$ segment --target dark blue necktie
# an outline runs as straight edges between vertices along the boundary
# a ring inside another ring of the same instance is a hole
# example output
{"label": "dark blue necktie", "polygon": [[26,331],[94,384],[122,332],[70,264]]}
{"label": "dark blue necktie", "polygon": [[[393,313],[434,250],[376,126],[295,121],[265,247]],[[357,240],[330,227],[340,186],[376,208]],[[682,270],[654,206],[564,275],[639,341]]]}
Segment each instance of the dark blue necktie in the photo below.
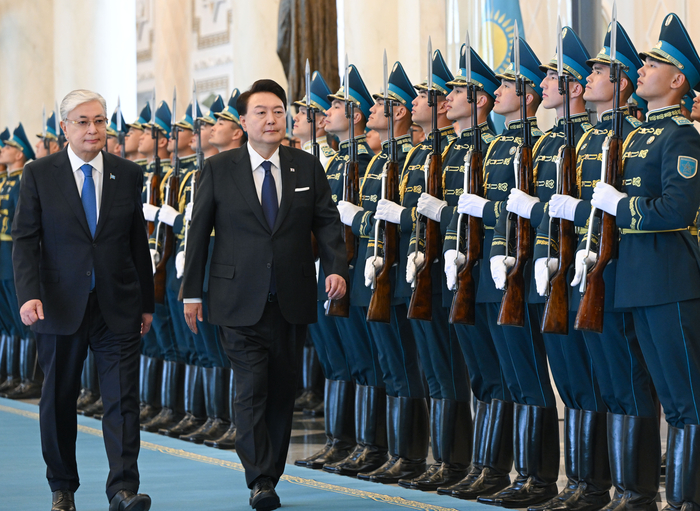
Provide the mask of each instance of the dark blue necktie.
{"label": "dark blue necktie", "polygon": [[[85,177],[81,194],[81,198],[90,232],[94,239],[97,221],[97,215],[96,196],[95,185],[92,174],[93,167],[89,164],[85,164],[80,167]],[[91,292],[95,287],[95,280],[94,267],[91,273]]]}
{"label": "dark blue necktie", "polygon": [[[271,161],[263,161],[261,164],[265,172],[261,195],[261,203],[266,221],[271,230],[273,229],[276,219],[279,207],[276,186],[274,178],[271,173]],[[274,266],[272,269],[269,291],[272,294],[276,294],[276,281],[274,271]]]}

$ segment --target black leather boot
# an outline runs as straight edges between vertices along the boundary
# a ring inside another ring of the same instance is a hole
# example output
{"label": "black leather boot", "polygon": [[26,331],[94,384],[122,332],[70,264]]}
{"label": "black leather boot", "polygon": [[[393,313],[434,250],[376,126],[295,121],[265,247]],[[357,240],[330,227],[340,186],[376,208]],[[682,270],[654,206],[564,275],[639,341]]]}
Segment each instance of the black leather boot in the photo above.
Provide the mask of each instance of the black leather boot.
{"label": "black leather boot", "polygon": [[425,398],[392,397],[387,396],[387,420],[388,450],[391,458],[375,471],[359,473],[357,477],[363,480],[387,484],[394,484],[403,479],[412,479],[422,474],[426,469],[426,458],[428,453],[429,433],[429,420],[427,404]]}
{"label": "black leather boot", "polygon": [[683,511],[696,511],[700,510],[700,426],[688,424],[684,428],[683,469],[682,467],[683,490]]}
{"label": "black leather boot", "polygon": [[158,384],[161,380],[162,369],[161,365],[162,361],[156,358],[144,356],[143,373],[141,392],[142,407],[140,408],[139,421],[142,424],[150,420],[158,414],[161,408],[158,390]]}
{"label": "black leather boot", "polygon": [[607,511],[620,511],[633,509],[636,511],[657,510],[656,499],[659,487],[661,450],[658,417],[621,416],[623,421],[618,420],[613,420],[612,424],[614,429],[611,436],[615,442],[619,442],[615,454],[622,459],[613,463],[611,450],[611,464],[612,478],[616,488],[615,496],[611,502],[601,509]]}
{"label": "black leather boot", "polygon": [[665,482],[667,504],[662,511],[679,511],[683,503],[683,468],[684,446],[684,429],[674,427],[669,424],[668,429],[666,459],[666,484]]}
{"label": "black leather boot", "polygon": [[13,336],[8,336],[6,340],[6,378],[4,382],[0,387],[0,397],[5,397],[5,394],[11,391],[21,383],[20,372],[20,338]]}
{"label": "black leather boot", "polygon": [[6,393],[4,397],[11,399],[35,399],[40,397],[43,380],[43,374],[38,366],[36,343],[35,339],[31,336],[20,341],[20,384],[12,390]]}
{"label": "black leather boot", "polygon": [[191,433],[201,427],[205,422],[204,390],[203,389],[203,369],[197,365],[185,365],[184,383],[183,392],[185,415],[179,422],[171,427],[158,429],[159,434],[175,438]]}
{"label": "black leather boot", "polygon": [[305,409],[315,409],[323,400],[317,389],[319,377],[321,373],[321,367],[317,357],[315,348],[313,344],[303,347],[302,381],[303,389],[302,394],[295,400],[294,411],[301,411]]}
{"label": "black leather boot", "polygon": [[437,488],[437,493],[444,495],[452,495],[453,491],[460,489],[468,488],[473,482],[477,480],[483,469],[486,452],[489,409],[489,404],[475,399],[475,411],[473,423],[472,452],[472,459],[466,476],[455,484],[443,486]]}
{"label": "black leather boot", "polygon": [[204,368],[204,395],[206,408],[207,420],[200,428],[189,434],[180,435],[180,439],[199,444],[203,444],[205,440],[215,440],[221,437],[228,429],[230,425],[225,404],[225,393],[224,370],[222,367],[214,367],[210,368]]}
{"label": "black leather boot", "polygon": [[0,387],[6,381],[7,377],[7,334],[0,334]]}
{"label": "black leather boot", "polygon": [[235,413],[234,407],[235,395],[235,379],[232,369],[226,369],[225,371],[228,376],[228,391],[227,395],[228,399],[228,416],[230,420],[230,424],[227,430],[218,438],[214,440],[204,440],[204,444],[208,446],[220,449],[235,449],[236,434]]}
{"label": "black leather boot", "polygon": [[180,370],[180,366],[177,362],[163,361],[163,367],[161,389],[161,411],[151,420],[141,425],[142,430],[150,432],[156,432],[161,429],[166,429],[173,426],[178,423],[182,416],[177,410],[177,403],[178,383]]}
{"label": "black leather boot", "polygon": [[357,433],[356,438],[357,444],[350,454],[344,459],[335,463],[324,465],[323,470],[342,475],[355,476],[361,472],[368,472],[380,467],[387,461],[386,403],[386,394],[384,388],[357,385],[355,395],[355,428]]}
{"label": "black leather boot", "polygon": [[516,452],[515,459],[518,476],[513,483],[496,494],[477,498],[478,502],[510,508],[519,508],[532,506],[546,502],[558,493],[556,482],[559,468],[559,442],[557,408],[547,408],[524,404],[525,412],[517,413],[518,421],[515,425],[516,429],[514,448]]}
{"label": "black leather boot", "polygon": [[[326,442],[320,450],[305,458],[297,460],[293,463],[298,466],[310,468],[309,463],[318,458],[322,457],[331,449],[333,442],[328,415],[326,415],[324,423],[326,438]],[[333,399],[332,393],[335,391],[335,387],[331,385],[331,380],[325,380],[324,397],[324,406],[331,406]]]}
{"label": "black leather boot", "polygon": [[438,411],[437,436],[433,436],[433,441],[439,446],[440,462],[436,470],[429,470],[423,475],[410,481],[410,488],[426,491],[435,491],[440,487],[449,485],[461,480],[465,477],[471,460],[473,436],[470,403],[443,399],[436,400]]}

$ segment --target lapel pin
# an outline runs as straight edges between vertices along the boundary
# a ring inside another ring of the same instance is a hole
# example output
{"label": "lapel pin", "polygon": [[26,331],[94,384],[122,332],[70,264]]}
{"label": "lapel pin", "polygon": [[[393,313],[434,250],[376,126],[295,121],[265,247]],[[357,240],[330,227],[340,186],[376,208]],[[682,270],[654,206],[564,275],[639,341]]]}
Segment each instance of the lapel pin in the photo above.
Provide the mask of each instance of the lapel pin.
{"label": "lapel pin", "polygon": [[110,173],[110,179],[115,180],[116,180],[116,179],[115,175]]}
{"label": "lapel pin", "polygon": [[295,169],[294,168],[290,168],[290,172],[295,172]]}

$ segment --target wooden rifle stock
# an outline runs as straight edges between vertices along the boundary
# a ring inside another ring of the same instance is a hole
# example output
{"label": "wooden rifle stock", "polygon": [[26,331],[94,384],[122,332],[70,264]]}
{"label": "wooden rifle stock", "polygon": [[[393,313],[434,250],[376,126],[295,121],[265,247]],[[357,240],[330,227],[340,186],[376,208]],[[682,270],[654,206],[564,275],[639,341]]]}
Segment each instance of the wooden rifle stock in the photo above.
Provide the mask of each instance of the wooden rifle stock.
{"label": "wooden rifle stock", "polygon": [[[457,287],[454,294],[450,312],[449,321],[451,323],[474,325],[476,314],[476,288],[472,272],[481,254],[483,238],[482,219],[469,215],[467,225],[465,261],[457,276]],[[471,169],[469,179],[469,189],[464,192],[483,196],[483,153],[474,151],[471,158]]]}
{"label": "wooden rifle stock", "polygon": [[[524,269],[531,252],[531,229],[530,220],[518,216],[516,226],[516,258],[515,263],[506,277],[506,285],[497,322],[499,325],[524,326],[525,308],[525,292]],[[519,189],[529,195],[533,172],[532,148],[524,145],[521,149],[521,160],[519,172]],[[506,245],[506,257],[508,250]]]}
{"label": "wooden rifle stock", "polygon": [[[426,225],[425,232],[425,256],[422,264],[417,269],[415,279],[415,286],[412,293],[407,315],[408,319],[432,320],[432,268],[435,261],[439,259],[442,244],[441,240],[440,223],[431,219],[425,218]],[[426,185],[427,193],[438,198],[442,198],[442,158],[439,152],[433,151],[430,158],[428,177]],[[415,241],[417,251],[420,241],[417,237]]]}
{"label": "wooden rifle stock", "polygon": [[[598,246],[598,258],[596,262],[584,278],[586,278],[586,288],[581,300],[574,325],[574,329],[602,333],[603,329],[605,294],[605,285],[603,274],[607,264],[617,255],[618,233],[615,217],[605,212],[601,212],[599,241]],[[615,137],[610,139],[610,147],[608,152],[605,179],[606,183],[618,188],[621,175],[622,147],[622,138]],[[592,230],[593,225],[587,227]]]}
{"label": "wooden rifle stock", "polygon": [[[380,272],[376,275],[373,293],[371,297],[367,314],[367,320],[388,323],[391,319],[391,294],[390,275],[393,267],[396,263],[398,258],[398,225],[387,221],[381,221],[383,241],[384,264]],[[386,194],[385,199],[394,202],[398,202],[399,196],[398,182],[399,178],[398,162],[393,162],[387,163]],[[378,223],[374,228],[379,228]]]}
{"label": "wooden rifle stock", "polygon": [[[150,189],[146,190],[148,191],[147,203],[155,206],[159,206],[159,201],[160,177],[157,172],[155,168],[153,173],[150,177]],[[148,232],[149,238],[155,229],[155,222],[147,222]]]}
{"label": "wooden rifle stock", "polygon": [[[162,251],[160,259],[158,262],[154,276],[155,302],[163,304],[165,299],[166,277],[166,265],[173,251],[174,243],[174,234],[171,226],[162,223],[163,232],[162,241]],[[167,204],[177,209],[177,195],[179,187],[179,177],[175,175],[176,169],[175,167],[172,173],[168,180],[169,184],[168,196],[166,198]],[[160,241],[156,238],[156,250]]]}
{"label": "wooden rifle stock", "polygon": [[[344,177],[345,181],[343,200],[351,203],[357,205],[359,198],[359,162],[356,160],[347,162],[346,172]],[[327,316],[349,317],[350,292],[349,287],[342,298],[335,300],[331,300],[326,312]],[[355,257],[356,249],[356,238],[352,231],[352,227],[343,225],[343,234],[346,249],[348,266]]]}
{"label": "wooden rifle stock", "polygon": [[[559,219],[559,258],[559,265],[557,270],[550,280],[550,291],[546,303],[541,328],[542,333],[546,333],[567,335],[569,322],[569,290],[567,271],[574,262],[577,237],[575,233],[573,221]],[[576,152],[574,147],[567,145],[563,151],[561,166],[561,184],[559,193],[576,197]]]}

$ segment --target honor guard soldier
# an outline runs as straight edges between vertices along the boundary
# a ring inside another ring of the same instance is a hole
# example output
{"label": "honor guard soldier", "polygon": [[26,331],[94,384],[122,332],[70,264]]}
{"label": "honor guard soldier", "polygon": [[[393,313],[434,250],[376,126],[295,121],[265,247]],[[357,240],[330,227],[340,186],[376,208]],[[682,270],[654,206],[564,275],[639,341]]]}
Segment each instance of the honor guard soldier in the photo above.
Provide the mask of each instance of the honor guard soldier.
{"label": "honor guard soldier", "polygon": [[0,189],[0,296],[2,311],[1,315],[3,323],[8,322],[9,336],[6,340],[7,345],[8,377],[5,384],[0,387],[0,396],[13,399],[27,399],[41,397],[42,373],[37,374],[37,357],[36,342],[33,334],[27,326],[22,322],[16,296],[12,258],[13,241],[12,234],[12,224],[19,195],[20,180],[24,166],[28,161],[35,159],[35,155],[21,122],[13,132],[12,137],[5,140],[4,145],[0,151],[0,163],[7,166],[7,174]]}
{"label": "honor guard soldier", "polygon": [[227,105],[222,111],[214,114],[217,120],[211,130],[209,138],[209,143],[222,152],[226,150],[233,149],[240,147],[247,141],[247,137],[240,124],[239,115],[237,108],[237,102],[241,92],[236,88],[232,92]]}
{"label": "honor guard soldier", "polygon": [[150,105],[146,103],[137,120],[127,125],[128,129],[125,135],[125,157],[130,160],[138,164],[143,168],[145,174],[148,161],[148,155],[139,152],[139,143],[141,138],[144,134],[145,126],[149,121],[151,117],[151,112]]}
{"label": "honor guard soldier", "polygon": [[[125,122],[120,108],[118,106],[111,117],[109,125],[107,127],[107,137],[106,150],[110,153],[121,157],[122,149],[122,145],[120,142],[120,135],[124,138],[130,127]],[[117,122],[117,116],[121,117],[119,125]]]}
{"label": "honor guard soldier", "polygon": [[[440,155],[455,136],[454,128],[446,116],[445,97],[452,89],[446,83],[454,79],[439,50],[429,53],[432,71],[427,80],[413,87],[419,92],[412,102],[412,121],[420,125],[428,137],[407,154],[399,179],[400,205],[390,200],[382,199],[377,204],[375,219],[399,225],[399,239],[397,275],[394,297],[409,306],[412,293],[411,284],[415,278],[416,258],[423,256],[418,243],[411,243],[417,219],[416,208],[420,196],[426,186],[424,169],[432,155],[435,135],[440,149]],[[363,479],[390,484],[402,481],[409,486],[412,479],[426,477],[442,470],[442,463],[438,461],[426,474],[426,460],[428,451],[430,420],[427,407],[425,387],[416,370],[407,375],[406,389],[396,397],[389,398],[387,421],[394,434],[389,436],[389,461],[377,470],[359,475]],[[433,420],[437,422],[438,400],[446,399],[469,401],[469,390],[465,365],[453,332],[448,332],[447,317],[443,316],[440,305],[440,281],[438,272],[431,272],[433,283],[426,298],[433,301],[433,321],[410,320],[409,325],[415,341],[415,346],[433,401]],[[411,348],[403,362],[411,369],[416,363],[412,352],[413,343],[405,345]],[[433,126],[433,100],[435,104],[437,125]],[[434,443],[434,458],[441,459]]]}
{"label": "honor guard soldier", "polygon": [[199,124],[199,135],[195,135],[192,139],[190,147],[193,151],[197,152],[197,146],[198,140],[201,147],[204,159],[219,153],[219,151],[216,147],[212,146],[209,140],[213,127],[217,121],[215,114],[221,112],[225,107],[223,99],[220,95],[217,95],[210,107],[208,114],[198,118]]}
{"label": "honor guard soldier", "polygon": [[[373,471],[386,463],[388,446],[395,446],[399,440],[397,428],[387,428],[387,398],[391,409],[395,409],[394,402],[401,396],[410,396],[409,378],[420,381],[421,377],[415,344],[406,315],[406,305],[392,296],[395,267],[391,269],[384,306],[387,310],[387,322],[373,321],[368,311],[374,296],[371,286],[376,268],[381,270],[381,264],[373,266],[375,242],[382,243],[378,230],[384,232],[373,219],[378,201],[392,193],[398,201],[398,177],[406,156],[412,148],[408,133],[411,122],[409,106],[416,94],[401,64],[396,62],[390,76],[386,72],[386,94],[375,94],[366,127],[378,133],[382,143],[382,151],[373,156],[364,173],[357,206],[340,200],[338,206],[342,222],[351,227],[354,235],[359,237],[358,256],[351,286],[350,304],[361,309],[366,322],[371,342],[366,348],[370,350],[363,355],[356,350],[357,354],[375,362],[377,383],[357,383],[355,400],[356,447],[344,460],[323,466],[325,471],[352,476]],[[365,277],[365,268],[370,268],[369,282]],[[394,117],[390,122],[386,113]],[[389,121],[394,129],[390,133]],[[396,150],[392,154],[392,143]],[[393,192],[387,190],[392,185]]]}
{"label": "honor guard soldier", "polygon": [[36,159],[52,154],[60,150],[58,142],[59,133],[63,137],[63,132],[59,124],[56,120],[56,112],[51,112],[50,116],[46,120],[43,132],[36,135],[39,139],[35,145],[35,149]]}
{"label": "honor guard soldier", "polygon": [[[141,410],[141,426],[143,430],[154,432],[160,429],[177,424],[182,414],[177,410],[178,396],[178,380],[180,380],[181,364],[185,362],[178,349],[172,320],[170,316],[167,292],[163,294],[162,303],[156,300],[152,326],[163,363],[160,394],[161,398],[161,411],[147,407]],[[144,125],[144,132],[139,141],[139,152],[147,156],[149,161],[144,179],[144,216],[149,225],[149,233],[155,233],[157,229],[155,218],[163,202],[162,190],[160,186],[165,176],[172,172],[169,152],[167,148],[171,130],[171,111],[166,102],[162,101],[152,114],[151,120]]]}
{"label": "honor guard soldier", "polygon": [[[471,47],[463,44],[460,59],[460,70],[451,83],[453,90],[447,97],[448,118],[458,123],[461,129],[460,136],[450,144],[443,167],[445,178],[445,206],[439,213],[441,228],[446,234],[444,243],[445,277],[443,288],[443,306],[452,307],[451,315],[455,313],[457,284],[457,276],[466,259],[462,252],[462,242],[457,252],[457,225],[460,221],[457,211],[458,200],[463,193],[468,193],[472,173],[480,173],[476,183],[483,182],[484,171],[483,158],[496,138],[486,122],[493,108],[497,90],[500,84],[494,73]],[[456,484],[442,484],[437,493],[449,495],[471,487],[472,483],[478,479],[484,469],[491,403],[495,400],[510,401],[510,396],[504,384],[497,355],[488,324],[486,304],[476,303],[474,294],[474,324],[470,325],[451,319],[467,366],[472,391],[476,399],[472,439],[455,436],[453,442],[472,440],[471,459],[466,461],[471,470]],[[460,229],[459,239],[464,241],[465,247],[470,243],[466,238],[472,236],[483,246],[482,229]],[[474,285],[478,290],[480,265],[472,261]],[[478,148],[475,142],[475,118],[481,139]],[[463,216],[460,227],[467,225]],[[474,161],[473,153],[481,153]],[[481,258],[480,250],[474,256]],[[470,70],[466,68],[469,57]]]}
{"label": "honor guard soldier", "polygon": [[[10,317],[4,307],[0,317],[0,390],[7,382],[9,372],[10,383],[7,385],[17,386],[17,382],[14,381],[14,376],[18,377],[19,370],[13,363],[12,356],[8,360],[7,352],[15,347],[12,339],[10,326],[11,324]],[[10,138],[10,133],[7,127],[0,133],[0,153],[4,146],[4,142]],[[7,165],[0,162],[0,187],[7,178]],[[12,348],[7,346],[12,344]]]}
{"label": "honor guard soldier", "polygon": [[[700,505],[700,383],[696,377],[700,372],[699,337],[694,322],[700,312],[700,253],[695,236],[695,224],[700,194],[700,177],[697,172],[700,155],[700,136],[691,122],[681,115],[680,103],[687,91],[700,85],[700,58],[677,14],[668,14],[664,20],[658,42],[651,50],[639,54],[645,64],[639,71],[637,94],[649,103],[646,121],[628,136],[622,151],[623,176],[618,188],[602,181],[596,185],[591,202],[593,206],[614,217],[620,233],[618,264],[615,282],[615,307],[631,308],[638,339],[668,424],[666,483],[667,509],[698,509]],[[636,447],[617,453],[625,491],[604,509],[636,508],[649,509],[653,508],[659,482],[660,448],[655,420],[643,417],[620,416],[611,425],[616,435],[625,435],[627,442],[638,439]],[[642,471],[641,466],[655,469]]]}
{"label": "honor guard soldier", "polygon": [[[330,360],[330,355],[343,355],[338,331],[333,317],[326,317],[324,309],[318,308],[318,322],[309,325],[307,332],[307,341],[304,347],[302,374],[303,393],[295,400],[295,410],[302,410],[309,415],[326,415],[326,403],[317,390],[320,371],[326,380],[343,379],[347,365],[343,357],[336,360]],[[293,135],[299,139],[303,150],[314,154],[314,140],[318,147],[318,157],[324,169],[335,152],[327,143],[327,134],[323,127],[325,123],[325,112],[331,105],[328,96],[332,94],[321,74],[317,70],[309,78],[307,94],[300,100],[294,102],[298,110],[294,118]],[[333,343],[338,348],[328,350],[324,347],[329,343]],[[342,374],[339,378],[334,368],[341,368]],[[321,305],[326,301],[319,296]],[[320,261],[317,259],[317,275]],[[327,411],[333,414],[333,409]],[[330,439],[330,432],[326,432]]]}
{"label": "honor guard soldier", "polygon": [[[323,304],[328,301],[325,285],[326,276],[320,266],[318,273],[318,299],[317,304],[320,328],[329,337],[323,342],[328,355],[330,372],[327,376],[324,395],[324,407],[329,413],[325,414],[327,442],[320,451],[294,463],[308,468],[319,469],[345,459],[356,446],[354,419],[356,414],[355,384],[366,387],[383,387],[376,352],[371,341],[361,305],[352,299],[352,282],[360,251],[355,247],[354,259],[350,262],[350,279],[347,292],[350,297],[347,317],[338,317],[327,315]],[[326,96],[331,105],[326,111],[324,128],[326,132],[338,137],[340,141],[338,152],[330,159],[325,169],[331,190],[333,201],[337,204],[345,199],[344,193],[354,178],[360,182],[373,155],[367,143],[364,133],[372,102],[372,97],[355,66],[350,64],[346,69],[344,84],[336,93]],[[350,173],[354,157],[357,164],[354,168],[357,176],[349,175],[346,182],[345,175]],[[350,140],[352,123],[355,139]],[[343,216],[342,206],[338,206],[342,222]],[[338,338],[333,330],[332,323],[336,325]],[[350,204],[353,209],[359,206]]]}
{"label": "honor guard soldier", "polygon": [[[628,443],[613,425],[630,421],[658,421],[651,385],[651,380],[636,337],[631,311],[614,307],[617,259],[612,259],[605,267],[603,277],[605,284],[603,329],[601,333],[590,330],[581,330],[590,355],[601,396],[608,410],[607,419],[598,413],[584,409],[578,412],[567,408],[566,439],[573,447],[565,449],[569,498],[548,509],[598,509],[608,501],[610,476],[617,495],[622,495],[626,490],[621,464],[623,451],[647,448],[650,440],[639,437]],[[590,200],[596,183],[601,179],[601,166],[606,166],[609,149],[603,150],[606,139],[613,131],[615,85],[610,80],[611,24],[608,29],[603,48],[588,63],[591,69],[583,99],[596,106],[598,124],[581,137],[577,149],[577,198],[561,194],[552,195],[549,205],[549,216],[574,222],[578,233],[575,277],[572,282],[571,311],[578,312],[581,295],[579,287],[584,271],[596,262],[599,235],[599,224],[589,225],[591,210]],[[625,66],[619,86],[619,106],[625,105],[634,94],[638,76],[637,69],[643,65],[623,26],[617,24],[616,59]],[[623,116],[621,142],[642,123],[624,111]],[[654,474],[657,467],[638,465],[636,471]],[[660,433],[651,426],[647,431],[654,438]],[[590,237],[592,241],[588,251],[586,241]],[[644,104],[643,100],[637,97],[635,103]],[[607,466],[608,452],[612,455]]]}

